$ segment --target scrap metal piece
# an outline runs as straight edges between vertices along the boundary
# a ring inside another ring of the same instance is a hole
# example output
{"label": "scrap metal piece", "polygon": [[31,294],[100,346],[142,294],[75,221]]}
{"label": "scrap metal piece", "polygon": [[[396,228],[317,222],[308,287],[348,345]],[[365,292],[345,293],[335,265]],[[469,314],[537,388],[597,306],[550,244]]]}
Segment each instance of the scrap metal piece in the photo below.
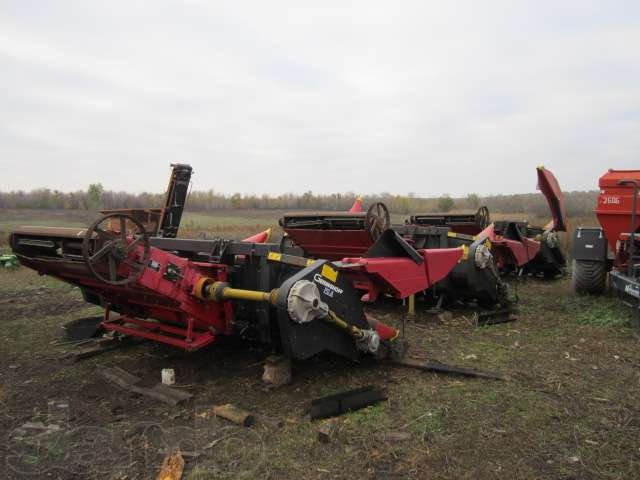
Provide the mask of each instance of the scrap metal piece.
{"label": "scrap metal piece", "polygon": [[190,399],[193,395],[189,393],[159,384],[152,388],[148,388],[140,386],[141,379],[117,367],[100,369],[99,374],[117,385],[127,390],[156,399],[171,405],[176,405],[181,402]]}

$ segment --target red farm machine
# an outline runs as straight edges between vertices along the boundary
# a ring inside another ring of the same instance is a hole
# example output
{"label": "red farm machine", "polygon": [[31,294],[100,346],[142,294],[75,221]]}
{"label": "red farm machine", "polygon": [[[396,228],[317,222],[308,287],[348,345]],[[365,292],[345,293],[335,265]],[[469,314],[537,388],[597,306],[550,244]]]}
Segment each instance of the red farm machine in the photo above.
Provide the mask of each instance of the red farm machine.
{"label": "red farm machine", "polygon": [[538,188],[546,198],[553,219],[545,226],[533,226],[527,221],[500,220],[491,222],[488,207],[482,207],[474,214],[443,214],[439,213],[412,215],[406,223],[410,225],[431,226],[447,226],[455,236],[464,235],[474,237],[482,236],[488,238],[497,268],[502,272],[513,272],[524,274],[542,275],[546,278],[552,278],[563,274],[566,263],[565,257],[560,247],[558,232],[565,232],[567,223],[564,197],[555,176],[542,166],[537,168]]}
{"label": "red farm machine", "polygon": [[258,241],[210,240],[176,238],[191,174],[190,166],[174,165],[165,206],[159,210],[145,209],[107,212],[87,228],[22,227],[11,233],[11,247],[23,265],[79,287],[86,301],[104,307],[103,329],[124,335],[143,338],[191,351],[205,347],[224,335],[234,335],[268,344],[276,351],[295,359],[303,359],[325,350],[353,359],[364,353],[371,354],[387,349],[398,336],[398,330],[377,321],[365,312],[355,285],[365,281],[373,290],[402,298],[426,290],[446,276],[467,250],[461,247],[416,248],[392,230],[383,233],[365,250],[342,257],[306,258],[300,249],[285,242],[267,243],[263,235]]}
{"label": "red farm machine", "polygon": [[[361,255],[370,249],[376,241],[384,235],[401,237],[406,243],[417,249],[462,248],[464,253],[461,261],[427,292],[432,298],[441,301],[444,296],[450,300],[475,301],[484,307],[508,304],[507,284],[501,279],[501,272],[528,273],[554,277],[564,273],[565,259],[561,250],[557,232],[566,230],[566,216],[563,196],[557,181],[551,172],[543,167],[537,167],[538,187],[547,199],[553,220],[543,227],[532,226],[528,222],[498,221],[491,223],[488,209],[482,206],[476,213],[466,214],[432,213],[411,215],[402,225],[392,225],[387,207],[382,203],[375,203],[365,212],[353,207],[349,212],[286,213],[280,220],[280,224],[290,240],[311,257],[337,260],[344,257]],[[381,293],[365,278],[355,286],[366,292],[362,300],[374,301]]]}
{"label": "red farm machine", "polygon": [[600,294],[605,291],[608,275],[610,286],[637,309],[640,305],[640,244],[639,233],[640,221],[637,198],[640,187],[640,170],[610,170],[599,179],[600,192],[595,211],[600,227],[579,227],[575,230],[572,247],[573,267],[572,281],[575,292],[581,294]]}
{"label": "red farm machine", "polygon": [[[290,240],[296,245],[300,246],[306,254],[314,258],[329,258],[336,259],[353,256],[358,256],[371,249],[380,238],[398,238],[413,248],[429,251],[447,248],[458,248],[462,250],[462,258],[447,275],[443,276],[438,284],[441,290],[446,292],[450,297],[476,299],[486,304],[493,304],[506,301],[506,285],[500,280],[500,276],[488,248],[488,236],[455,235],[448,226],[392,225],[387,207],[382,203],[373,203],[366,212],[333,212],[293,213],[284,215],[280,220],[280,224]],[[382,292],[367,278],[361,278],[354,286],[364,292],[363,300],[369,302],[376,301]]]}

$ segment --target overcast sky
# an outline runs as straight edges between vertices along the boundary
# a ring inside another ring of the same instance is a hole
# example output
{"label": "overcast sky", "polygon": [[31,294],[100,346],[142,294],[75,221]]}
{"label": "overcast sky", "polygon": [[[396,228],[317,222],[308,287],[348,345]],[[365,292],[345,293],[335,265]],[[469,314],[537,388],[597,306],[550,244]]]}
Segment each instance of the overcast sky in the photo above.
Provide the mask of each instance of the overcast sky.
{"label": "overcast sky", "polygon": [[97,180],[110,190],[163,191],[171,162],[191,163],[195,170],[193,188],[231,193],[333,192],[442,194],[535,192],[535,166],[543,164],[555,173],[565,190],[597,189],[597,178],[608,168],[640,168],[640,1],[497,1],[337,2],[269,1],[79,1],[0,0],[0,190],[53,187],[63,190],[83,189]]}

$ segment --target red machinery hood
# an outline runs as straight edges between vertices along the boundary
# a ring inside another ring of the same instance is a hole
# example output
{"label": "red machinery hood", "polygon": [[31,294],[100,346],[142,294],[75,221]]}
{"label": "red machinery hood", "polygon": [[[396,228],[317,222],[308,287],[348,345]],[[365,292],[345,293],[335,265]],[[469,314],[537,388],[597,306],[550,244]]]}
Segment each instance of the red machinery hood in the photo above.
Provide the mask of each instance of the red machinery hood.
{"label": "red machinery hood", "polygon": [[[637,230],[640,224],[640,214],[637,215],[636,225],[631,225],[633,209],[633,196],[634,190],[631,184],[620,184],[619,182],[631,181],[640,182],[640,170],[616,170],[610,169],[599,180],[600,193],[595,211],[599,222],[603,228],[606,237],[612,250],[617,251],[616,243],[623,233],[630,233]],[[637,214],[640,209],[637,205]]]}
{"label": "red machinery hood", "polygon": [[537,167],[538,184],[538,188],[546,198],[553,218],[553,229],[557,231],[567,231],[566,209],[564,197],[557,180],[551,171],[547,170],[542,166]]}

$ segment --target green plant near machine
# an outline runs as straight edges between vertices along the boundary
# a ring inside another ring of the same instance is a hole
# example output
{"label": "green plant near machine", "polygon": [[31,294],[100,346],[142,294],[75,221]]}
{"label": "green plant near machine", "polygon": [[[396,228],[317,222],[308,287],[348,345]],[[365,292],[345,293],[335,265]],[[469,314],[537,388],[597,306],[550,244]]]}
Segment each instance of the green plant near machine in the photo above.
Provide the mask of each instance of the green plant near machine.
{"label": "green plant near machine", "polygon": [[20,264],[16,256],[17,255],[9,254],[4,254],[0,255],[0,267],[7,268],[16,268],[20,266]]}
{"label": "green plant near machine", "polygon": [[603,301],[596,303],[595,301],[588,305],[578,313],[577,318],[578,323],[603,327],[626,326],[632,323],[632,317],[623,305],[609,301]]}

